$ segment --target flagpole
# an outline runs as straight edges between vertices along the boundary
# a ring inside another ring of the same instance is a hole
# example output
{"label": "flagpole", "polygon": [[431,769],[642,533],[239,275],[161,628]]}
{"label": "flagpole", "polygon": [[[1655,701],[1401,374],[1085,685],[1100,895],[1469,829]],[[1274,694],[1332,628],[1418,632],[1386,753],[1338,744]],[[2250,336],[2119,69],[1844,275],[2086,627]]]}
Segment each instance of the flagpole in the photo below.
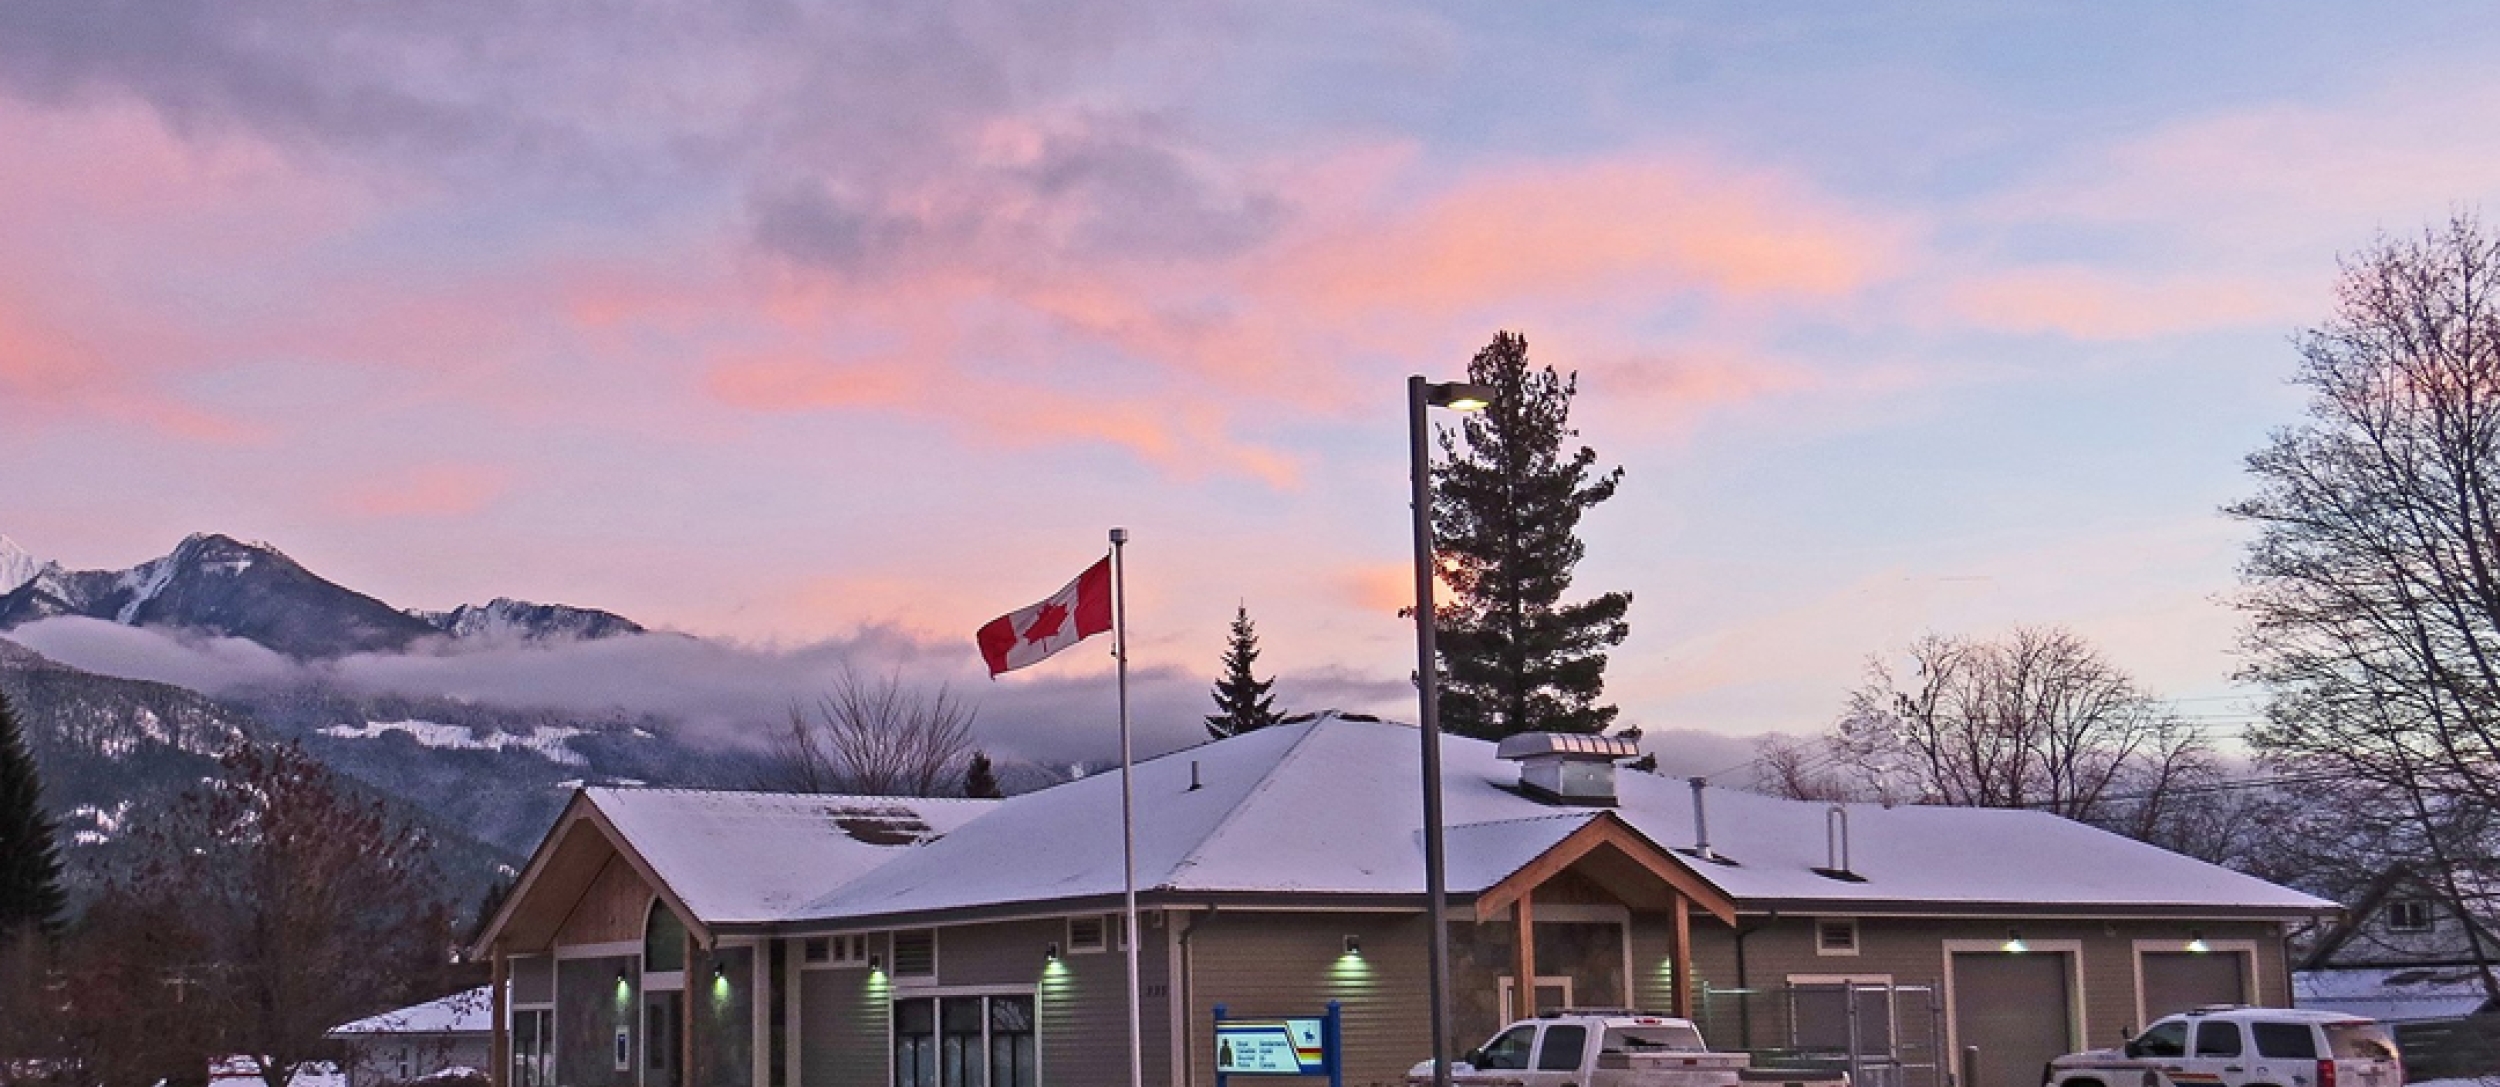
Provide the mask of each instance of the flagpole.
{"label": "flagpole", "polygon": [[1117,663],[1119,720],[1122,767],[1121,778],[1124,878],[1124,917],[1122,933],[1126,950],[1127,1014],[1131,1087],[1142,1087],[1142,1047],[1137,920],[1132,755],[1128,685],[1128,661],[1125,619],[1124,548],[1129,536],[1126,528],[1114,527],[1109,532],[1112,554],[1115,655]]}

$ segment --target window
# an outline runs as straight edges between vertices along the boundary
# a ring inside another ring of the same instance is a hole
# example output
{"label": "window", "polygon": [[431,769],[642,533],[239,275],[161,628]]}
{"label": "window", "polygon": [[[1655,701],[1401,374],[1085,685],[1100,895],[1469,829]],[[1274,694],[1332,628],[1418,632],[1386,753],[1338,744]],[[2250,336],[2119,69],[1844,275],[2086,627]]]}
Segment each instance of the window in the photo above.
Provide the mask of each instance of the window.
{"label": "window", "polygon": [[1832,956],[1836,955],[1851,956],[1858,954],[1858,940],[1857,921],[1852,918],[1827,919],[1820,919],[1816,925],[1816,950],[1819,955]]}
{"label": "window", "polygon": [[2323,1025],[2332,1052],[2339,1059],[2398,1060],[2398,1052],[2392,1039],[2382,1025],[2365,1022],[2343,1022]]}
{"label": "window", "polygon": [[2195,1055],[2199,1057],[2237,1057],[2243,1053],[2241,1035],[2238,1024],[2226,1021],[2205,1021],[2198,1024],[2195,1034]]}
{"label": "window", "polygon": [[2128,1043],[2126,1050],[2131,1057],[2146,1058],[2176,1058],[2185,1056],[2188,1030],[2187,1022],[2182,1019],[2172,1019],[2158,1022]]}
{"label": "window", "polygon": [[1655,1052],[1706,1052],[1707,1048],[1697,1029],[1690,1026],[1653,1025],[1632,1027],[1608,1027],[1603,1042],[1603,1051],[1630,1053]]}
{"label": "window", "polygon": [[865,934],[848,934],[829,937],[815,937],[806,939],[803,944],[803,963],[807,966],[866,966],[869,955],[869,937]]}
{"label": "window", "polygon": [[900,1000],[893,1003],[895,1087],[1036,1087],[1038,1076],[1033,997],[1026,995],[974,995]]}
{"label": "window", "polygon": [[1109,918],[1099,915],[1068,918],[1066,947],[1070,953],[1098,953],[1106,950],[1108,942]]}
{"label": "window", "polygon": [[514,1087],[549,1087],[553,1082],[553,1009],[519,1009],[512,1013],[510,1046],[513,1065],[511,1083]]}
{"label": "window", "polygon": [[933,978],[936,974],[936,935],[933,929],[899,931],[893,934],[893,960],[890,971],[898,978]]}
{"label": "window", "polygon": [[2388,929],[2393,932],[2420,933],[2432,931],[2434,924],[2430,901],[2419,899],[2389,901],[2385,913]]}
{"label": "window", "polygon": [[2257,1022],[2250,1025],[2259,1056],[2269,1058],[2308,1060],[2316,1059],[2319,1054],[2312,1031],[2308,1024]]}
{"label": "window", "polygon": [[1537,1059],[1537,1069],[1541,1071],[1576,1071],[1579,1067],[1586,1047],[1586,1027],[1577,1025],[1556,1025],[1548,1028],[1544,1033]]}
{"label": "window", "polygon": [[655,899],[647,914],[644,945],[644,972],[651,973],[682,971],[685,967],[685,957],[688,934],[683,924],[665,903]]}
{"label": "window", "polygon": [[1529,1066],[1530,1052],[1536,1028],[1532,1025],[1523,1025],[1509,1030],[1478,1051],[1476,1060],[1471,1062],[1478,1070],[1526,1070]]}

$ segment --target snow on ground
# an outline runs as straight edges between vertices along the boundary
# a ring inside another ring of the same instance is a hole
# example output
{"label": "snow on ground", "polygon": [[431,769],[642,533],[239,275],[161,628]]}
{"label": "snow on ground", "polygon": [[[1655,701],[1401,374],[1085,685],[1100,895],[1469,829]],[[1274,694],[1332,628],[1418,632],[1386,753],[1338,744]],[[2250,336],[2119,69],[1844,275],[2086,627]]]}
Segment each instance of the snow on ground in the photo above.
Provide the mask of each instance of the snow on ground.
{"label": "snow on ground", "polygon": [[2500,1076],[2482,1077],[2448,1078],[2409,1082],[2406,1087],[2500,1087]]}
{"label": "snow on ground", "polygon": [[[246,1055],[235,1055],[212,1061],[207,1082],[210,1087],[261,1087],[260,1064],[256,1058]],[[326,1062],[308,1062],[295,1070],[289,1082],[291,1087],[347,1087],[347,1077],[333,1064]]]}
{"label": "snow on ground", "polygon": [[392,732],[405,733],[421,745],[438,748],[489,750],[527,749],[560,764],[587,766],[587,759],[567,745],[571,738],[590,734],[589,730],[565,727],[538,727],[525,734],[497,731],[481,735],[467,727],[419,720],[369,722],[363,725],[334,725],[321,730],[323,735],[347,739],[373,739]]}
{"label": "snow on ground", "polygon": [[73,841],[81,845],[96,845],[110,841],[123,829],[132,803],[125,798],[109,810],[93,805],[76,805],[65,814],[64,823],[73,820],[85,820],[93,825],[89,828],[82,828],[73,832]]}

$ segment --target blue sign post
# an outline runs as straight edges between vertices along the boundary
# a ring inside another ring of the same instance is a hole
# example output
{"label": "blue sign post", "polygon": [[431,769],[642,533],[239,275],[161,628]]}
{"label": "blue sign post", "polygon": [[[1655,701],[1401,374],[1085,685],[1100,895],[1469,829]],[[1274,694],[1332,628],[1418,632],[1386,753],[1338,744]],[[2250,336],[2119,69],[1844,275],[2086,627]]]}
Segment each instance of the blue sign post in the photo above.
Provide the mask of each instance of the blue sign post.
{"label": "blue sign post", "polygon": [[1230,1076],[1279,1077],[1327,1076],[1331,1087],[1343,1087],[1342,1034],[1341,1006],[1338,1001],[1330,1001],[1322,1018],[1230,1019],[1226,1005],[1218,1004],[1213,1009],[1216,1046],[1216,1087],[1229,1087]]}

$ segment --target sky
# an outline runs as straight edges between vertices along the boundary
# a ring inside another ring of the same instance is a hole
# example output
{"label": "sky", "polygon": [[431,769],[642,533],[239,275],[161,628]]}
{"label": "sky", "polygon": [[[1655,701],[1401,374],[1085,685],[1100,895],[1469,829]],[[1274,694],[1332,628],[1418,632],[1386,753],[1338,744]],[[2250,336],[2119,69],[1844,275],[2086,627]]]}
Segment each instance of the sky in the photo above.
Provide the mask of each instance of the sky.
{"label": "sky", "polygon": [[1250,609],[1283,704],[1411,715],[1403,379],[1455,377],[1498,329],[1525,333],[1534,362],[1579,374],[1573,421],[1623,487],[1587,517],[1575,595],[1630,590],[1632,631],[1607,672],[1624,723],[1727,737],[1824,728],[1868,662],[1927,632],[1987,637],[2021,624],[2071,626],[2156,692],[2227,732],[2246,721],[2230,600],[2246,531],[2217,510],[2250,490],[2241,458],[2302,413],[2292,337],[2332,313],[2338,257],[2490,203],[2500,186],[2500,11],[2458,4],[1579,4],[964,0],[953,4],[165,4],[128,1],[0,7],[0,532],[74,569],[130,566],[201,530],[270,541],[323,575],[407,608],[515,597],[599,607],[770,657],[906,644],[913,672],[1002,699],[988,718],[1087,712],[1110,662],[1094,645],[989,685],[971,631],[1060,587],[1127,527],[1134,662],[1154,683],[1157,736],[1188,734],[1237,603]]}

